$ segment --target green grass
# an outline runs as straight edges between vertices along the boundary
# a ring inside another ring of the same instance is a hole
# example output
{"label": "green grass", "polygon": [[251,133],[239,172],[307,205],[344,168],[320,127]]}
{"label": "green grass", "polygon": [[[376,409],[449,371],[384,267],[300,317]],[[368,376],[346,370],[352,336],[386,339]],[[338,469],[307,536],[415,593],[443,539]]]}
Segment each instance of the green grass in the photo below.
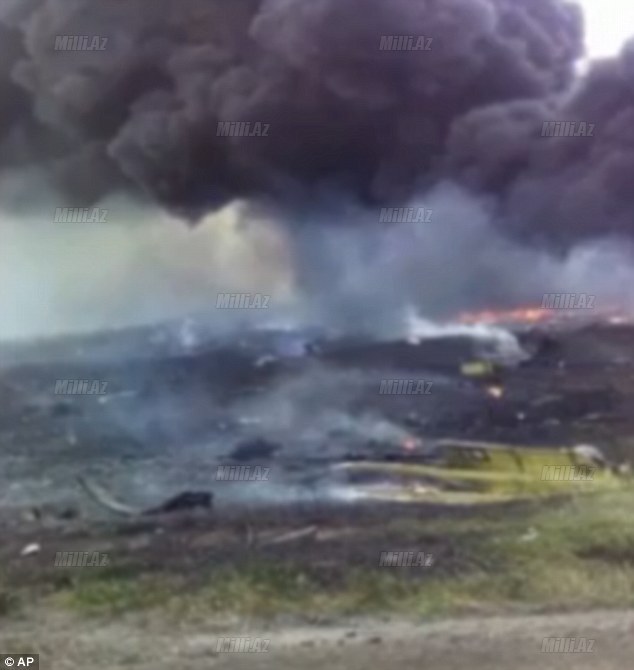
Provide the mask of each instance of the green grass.
{"label": "green grass", "polygon": [[534,611],[634,606],[634,526],[631,522],[634,491],[581,496],[562,503],[537,503],[513,510],[487,509],[469,518],[428,520],[395,520],[365,535],[376,546],[379,538],[427,541],[430,537],[441,541],[446,554],[429,569],[377,567],[379,562],[342,566],[333,578],[311,562],[309,553],[295,554],[289,549],[282,559],[254,554],[233,564],[211,565],[192,579],[182,575],[125,571],[86,571],[53,596],[55,603],[83,613],[108,615],[133,610],[157,608],[180,619],[204,617],[212,614],[266,617],[282,614],[309,617],[387,613],[432,617],[474,612]]}
{"label": "green grass", "polygon": [[19,600],[16,594],[11,589],[5,576],[0,571],[0,617],[11,615],[14,615],[17,611],[19,607]]}
{"label": "green grass", "polygon": [[78,580],[71,589],[59,593],[53,598],[57,603],[92,614],[119,614],[129,611],[163,606],[171,600],[178,591],[179,585],[178,580],[166,575],[151,575],[153,576],[125,577],[109,576]]}

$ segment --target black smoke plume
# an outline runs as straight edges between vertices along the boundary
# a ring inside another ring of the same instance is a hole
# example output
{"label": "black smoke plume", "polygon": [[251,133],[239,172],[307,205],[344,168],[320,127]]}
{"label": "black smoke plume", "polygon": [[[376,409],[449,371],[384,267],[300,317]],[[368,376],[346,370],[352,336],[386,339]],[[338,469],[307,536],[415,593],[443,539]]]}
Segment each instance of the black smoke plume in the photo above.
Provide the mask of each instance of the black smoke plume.
{"label": "black smoke plume", "polygon": [[[510,104],[498,104],[470,112],[455,123],[448,143],[447,168],[449,173],[486,192],[496,193],[501,199],[500,215],[514,231],[535,242],[546,241],[567,248],[580,239],[634,234],[634,68],[634,42],[630,42],[619,58],[596,63],[575,91],[566,96],[538,101],[517,101]],[[543,137],[544,122],[560,121],[582,136]]]}
{"label": "black smoke plume", "polygon": [[[139,190],[168,207],[195,217],[236,197],[300,198],[331,185],[372,202],[396,202],[433,182],[444,166],[445,146],[451,127],[458,124],[452,143],[465,142],[470,168],[486,173],[492,152],[505,149],[490,146],[484,129],[481,139],[459,130],[461,118],[493,105],[514,136],[513,111],[520,100],[541,100],[564,92],[572,82],[575,62],[582,50],[582,21],[577,7],[557,0],[303,0],[114,0],[1,0],[0,112],[3,166],[33,162],[46,165],[60,188],[72,195],[73,203],[92,201],[118,188]],[[217,124],[226,120],[270,124],[266,137],[218,137]],[[103,51],[56,51],[56,40],[66,35],[108,38]],[[380,50],[381,39],[393,35],[425,36],[428,50]],[[539,169],[539,159],[525,159],[530,174]],[[516,197],[506,184],[510,203]]]}
{"label": "black smoke plume", "polygon": [[[236,198],[284,203],[306,202],[332,189],[371,204],[399,204],[442,179],[454,180],[497,200],[494,217],[509,231],[534,241],[571,246],[575,240],[611,234],[631,234],[634,229],[634,48],[626,48],[620,58],[597,63],[580,82],[574,69],[582,53],[583,24],[579,6],[560,0],[187,0],[0,0],[0,170],[34,164],[45,168],[54,183],[73,205],[87,205],[119,189],[139,193],[192,220]],[[547,121],[576,121],[594,125],[593,137],[542,137],[542,126]],[[218,135],[218,122],[258,122],[269,129],[264,137],[224,137]],[[106,38],[104,50],[62,51],[55,46],[64,35]],[[429,48],[418,50],[381,50],[381,40],[392,35],[424,36]]]}

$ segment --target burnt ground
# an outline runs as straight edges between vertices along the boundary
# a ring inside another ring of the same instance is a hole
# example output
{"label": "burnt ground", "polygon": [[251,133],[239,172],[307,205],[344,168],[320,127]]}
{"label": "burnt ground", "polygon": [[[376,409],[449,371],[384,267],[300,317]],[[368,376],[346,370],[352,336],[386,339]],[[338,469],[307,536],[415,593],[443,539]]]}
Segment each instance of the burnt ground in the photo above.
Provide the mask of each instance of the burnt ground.
{"label": "burnt ground", "polygon": [[[634,327],[588,325],[574,329],[527,330],[518,334],[524,360],[507,361],[491,344],[464,337],[448,337],[426,340],[417,345],[395,342],[297,337],[289,356],[288,333],[269,332],[205,342],[188,351],[150,329],[0,348],[0,509],[6,514],[31,506],[53,507],[55,513],[93,517],[101,511],[89,503],[75,481],[78,475],[89,476],[132,504],[148,507],[183,490],[213,490],[217,508],[237,505],[336,502],[346,501],[345,483],[335,480],[327,466],[351,454],[360,457],[400,450],[405,439],[417,438],[423,446],[436,438],[484,439],[519,444],[597,444],[612,460],[629,460],[634,437]],[[267,481],[241,482],[216,481],[217,466],[243,464],[270,468]],[[493,378],[475,379],[461,375],[460,364],[485,355],[502,360]],[[107,387],[105,395],[56,395],[57,380],[94,380]],[[428,393],[421,395],[380,395],[383,379],[425,380]],[[272,448],[246,455],[235,452],[238,445],[266,439]],[[502,397],[492,397],[486,390],[493,384],[504,389]],[[297,341],[308,350],[297,356]]]}
{"label": "burnt ground", "polygon": [[[495,351],[470,338],[457,337],[423,341],[419,345],[334,339],[315,341],[304,356],[279,355],[274,334],[254,335],[241,341],[208,342],[186,353],[164,343],[153,350],[150,330],[5,349],[0,374],[0,511],[6,539],[2,552],[10,568],[45,575],[52,559],[46,552],[26,563],[19,558],[19,547],[36,540],[57,551],[89,537],[96,547],[99,533],[107,532],[106,544],[124,551],[131,536],[139,546],[137,559],[149,568],[197,562],[195,548],[183,555],[182,547],[201,544],[201,560],[209,560],[209,548],[199,536],[213,531],[213,551],[233,553],[244,547],[248,526],[271,530],[317,524],[335,531],[340,524],[375,527],[395,515],[389,507],[353,502],[344,482],[334,480],[327,466],[351,454],[360,456],[398,450],[409,435],[420,439],[451,437],[507,441],[516,444],[596,444],[614,461],[629,459],[634,442],[634,327],[593,325],[570,330],[524,331],[518,336],[526,354],[523,361],[500,365],[494,378],[470,379],[460,374],[460,364]],[[215,492],[213,515],[112,526],[112,517],[84,496],[75,476],[88,475],[128,502],[147,507],[188,488]],[[311,546],[316,561],[332,561],[335,567],[327,579],[338,579],[348,563],[375,559],[374,538],[371,550],[328,544]],[[215,481],[217,466],[231,462],[270,468],[270,480],[250,482]],[[107,395],[55,395],[55,383],[61,378],[107,381]],[[431,380],[429,395],[380,395],[381,379]],[[236,446],[253,439],[268,439],[276,448],[264,456],[237,460],[229,458]],[[485,388],[493,383],[505,388],[502,398],[490,397]],[[428,506],[407,514],[438,516],[443,513]]]}
{"label": "burnt ground", "polygon": [[[496,351],[471,338],[448,337],[411,344],[328,339],[311,343],[311,350],[304,356],[280,354],[276,334],[254,335],[237,340],[208,341],[191,352],[153,341],[152,330],[1,349],[0,361],[0,509],[49,504],[89,516],[99,511],[88,504],[75,482],[76,475],[89,475],[132,503],[147,507],[184,489],[214,490],[217,505],[284,503],[342,498],[326,466],[348,454],[374,455],[378,450],[399,448],[408,435],[423,440],[451,437],[505,441],[515,444],[596,444],[616,461],[629,458],[634,425],[631,409],[634,390],[634,327],[593,325],[570,330],[526,331],[518,335],[526,354],[524,361],[501,366],[493,379],[471,379],[460,375],[461,363]],[[270,468],[270,482],[216,482],[217,465],[236,463],[229,456],[243,441],[267,439],[275,448],[249,464]],[[432,384],[425,395],[380,395],[382,379],[426,380]],[[96,380],[107,385],[106,395],[55,395],[57,380]],[[504,396],[495,399],[486,392],[491,383],[504,387]]]}
{"label": "burnt ground", "polygon": [[[523,503],[476,509],[366,502],[355,498],[346,482],[335,479],[327,466],[353,454],[358,458],[400,451],[404,439],[418,438],[423,446],[435,438],[453,437],[505,441],[516,444],[597,444],[613,461],[631,460],[634,443],[634,327],[592,325],[569,330],[528,330],[517,334],[525,353],[522,361],[507,359],[495,349],[467,337],[439,338],[418,344],[317,338],[303,356],[279,346],[276,334],[259,334],[232,341],[207,341],[188,351],[145,330],[3,348],[0,372],[0,614],[18,640],[21,621],[31,621],[35,603],[53,603],[74,593],[82,608],[110,609],[119,617],[132,608],[160,605],[163,586],[184,594],[204,593],[214,579],[214,599],[226,585],[228,604],[245,598],[257,617],[288,610],[291,622],[325,623],[318,611],[302,612],[305,581],[316,594],[334,598],[361,574],[363,597],[343,610],[382,608],[385,577],[373,584],[381,551],[423,549],[434,556],[434,579],[503,573],[507,556],[479,548],[502,517],[520,540],[534,533],[530,520],[542,503]],[[185,489],[212,491],[216,496],[213,510],[120,520],[88,499],[77,484],[76,475],[87,475],[128,503],[149,507]],[[629,543],[603,544],[590,533],[571,554],[617,568],[634,562]],[[102,593],[91,569],[55,567],[55,554],[63,551],[98,552],[110,558],[97,580],[125,586]],[[271,468],[268,481],[217,482],[217,466],[232,462]],[[105,396],[54,394],[57,379],[98,380],[108,382]],[[429,395],[380,395],[381,379],[431,380]],[[474,379],[461,375],[460,364],[488,354],[501,362],[492,378]],[[432,573],[403,567],[396,581],[387,580],[390,591],[405,599],[412,588]],[[286,531],[312,527],[315,531],[303,540],[275,543]],[[613,603],[602,583],[586,603],[604,606]],[[53,650],[60,640],[74,639],[75,621],[48,642]],[[256,591],[267,586],[255,603],[235,588]],[[505,389],[500,399],[486,392],[492,383]],[[618,604],[627,606],[629,585],[610,587],[627,595]],[[522,600],[521,582],[507,587]],[[265,451],[251,440],[263,440],[275,447]],[[153,631],[174,623],[153,621]],[[137,640],[148,638],[141,623]],[[552,511],[565,501],[550,501]],[[572,595],[562,607],[574,607]],[[442,648],[451,655],[451,639]]]}

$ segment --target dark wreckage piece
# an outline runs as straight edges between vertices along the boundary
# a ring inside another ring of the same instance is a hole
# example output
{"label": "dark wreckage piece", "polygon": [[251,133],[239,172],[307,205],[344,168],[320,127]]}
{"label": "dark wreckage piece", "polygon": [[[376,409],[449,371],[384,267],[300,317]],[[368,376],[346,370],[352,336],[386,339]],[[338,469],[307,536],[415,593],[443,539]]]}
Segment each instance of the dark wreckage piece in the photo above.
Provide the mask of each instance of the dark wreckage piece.
{"label": "dark wreckage piece", "polygon": [[170,498],[156,506],[148,508],[137,508],[118,501],[112,497],[109,493],[87,478],[79,476],[78,480],[84,491],[95,501],[100,505],[111,511],[120,515],[132,517],[139,516],[154,516],[198,509],[212,510],[214,493],[204,491],[184,491]]}

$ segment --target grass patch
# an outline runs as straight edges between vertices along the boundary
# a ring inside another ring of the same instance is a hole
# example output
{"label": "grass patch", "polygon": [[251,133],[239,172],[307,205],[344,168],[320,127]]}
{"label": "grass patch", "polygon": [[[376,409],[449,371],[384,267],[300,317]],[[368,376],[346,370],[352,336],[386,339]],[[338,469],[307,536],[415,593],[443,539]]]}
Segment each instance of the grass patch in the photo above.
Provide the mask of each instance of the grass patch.
{"label": "grass patch", "polygon": [[132,576],[108,575],[76,580],[71,588],[54,595],[52,599],[57,603],[90,614],[103,614],[112,615],[142,609],[147,609],[167,605],[179,591],[179,581],[171,576],[154,574],[150,575]]}
{"label": "grass patch", "polygon": [[20,610],[21,602],[16,592],[10,588],[9,582],[4,574],[0,571],[0,617],[14,616]]}
{"label": "grass patch", "polygon": [[[214,614],[269,618],[281,614],[304,617],[390,613],[431,617],[473,612],[496,612],[518,610],[558,610],[634,606],[634,525],[629,521],[634,504],[634,492],[614,492],[555,502],[542,502],[515,509],[474,511],[473,518],[397,519],[367,531],[361,541],[356,537],[352,548],[338,559],[336,573],[326,571],[310,550],[301,552],[290,545],[277,555],[255,553],[218,563],[210,562],[192,574],[152,573],[127,568],[126,572],[84,571],[72,584],[53,596],[66,606],[83,612],[105,614],[158,607],[179,617],[203,617]],[[421,568],[378,567],[378,547],[386,549],[380,538],[411,543],[419,539],[421,551],[430,538],[439,543],[441,551],[432,567]]]}

